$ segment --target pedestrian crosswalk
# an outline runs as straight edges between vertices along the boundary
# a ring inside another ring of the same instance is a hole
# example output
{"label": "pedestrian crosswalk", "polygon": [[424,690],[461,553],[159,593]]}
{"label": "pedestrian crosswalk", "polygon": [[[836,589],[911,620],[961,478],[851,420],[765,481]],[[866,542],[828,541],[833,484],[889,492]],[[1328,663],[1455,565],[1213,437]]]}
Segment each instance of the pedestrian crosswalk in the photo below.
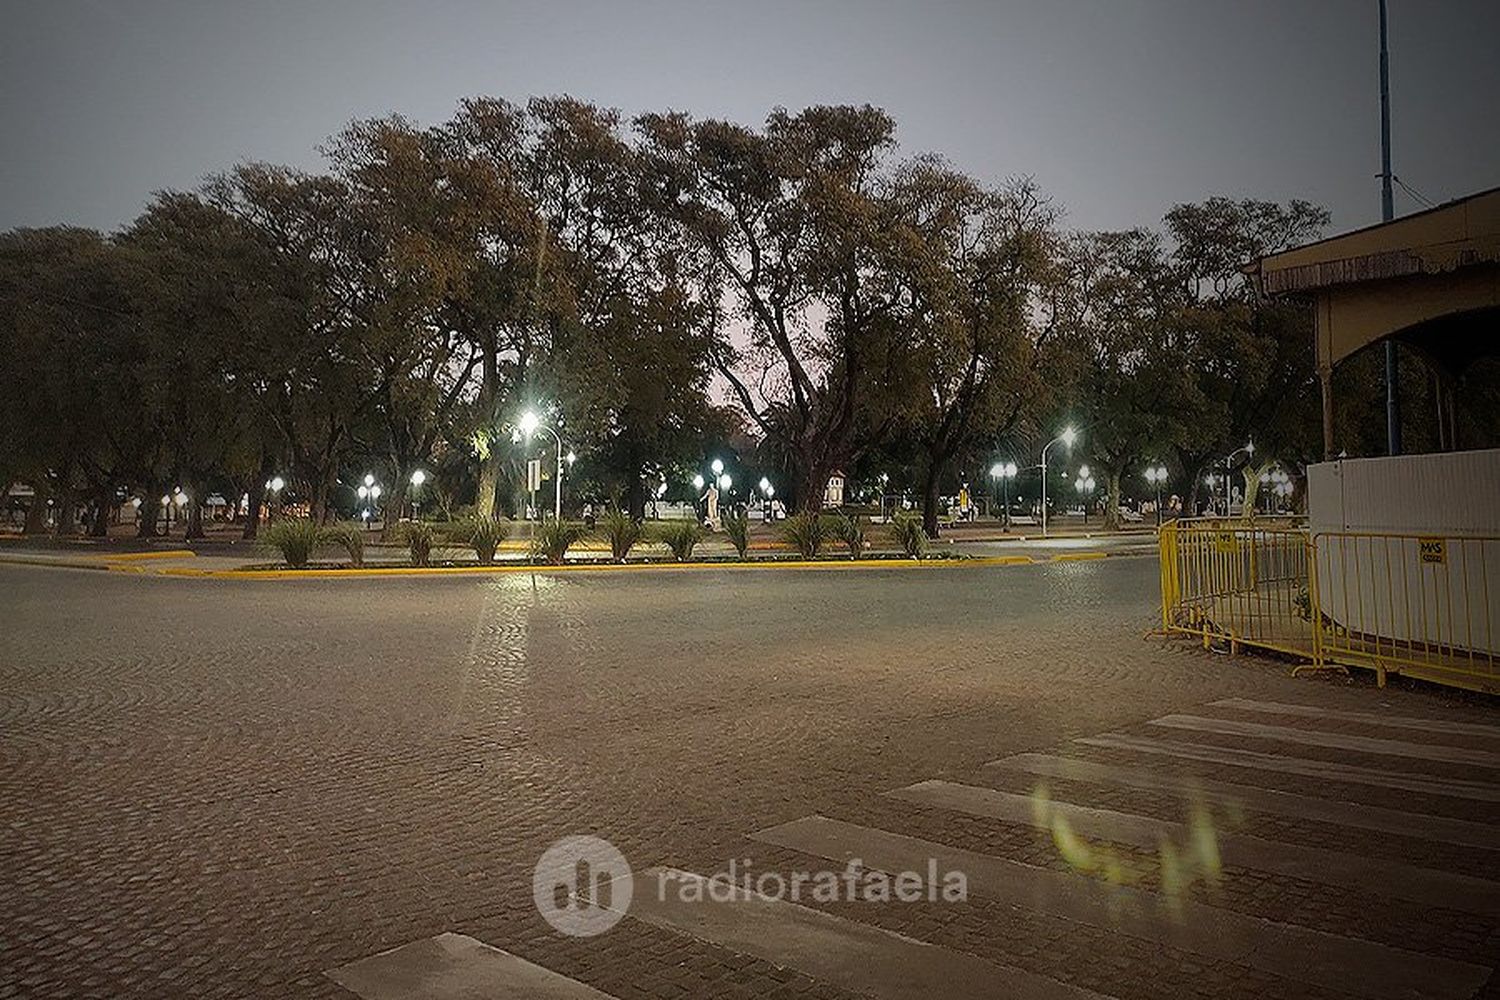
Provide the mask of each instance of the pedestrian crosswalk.
{"label": "pedestrian crosswalk", "polygon": [[[1117,955],[1093,954],[1079,966],[1036,964],[1036,950],[1056,943],[1058,926],[1152,946],[1161,960],[1220,972],[1210,995],[1463,999],[1500,985],[1500,805],[1500,726],[1273,701],[1225,699],[1119,731],[1078,737],[1067,745],[999,757],[963,781],[933,778],[878,792],[859,816],[811,814],[745,833],[749,843],[837,871],[963,873],[969,897],[1005,912],[1009,937],[979,952],[938,922],[900,933],[867,909],[769,897],[744,886],[724,895],[659,892],[664,878],[679,884],[709,881],[706,873],[657,868],[635,873],[626,919],[791,971],[850,994],[892,1000],[934,997],[1051,1000],[1157,996],[1151,967],[1135,969]],[[330,976],[366,1000],[484,996],[604,997],[602,992],[481,943],[446,935],[331,971]],[[1215,880],[1169,891],[1164,880],[1122,885],[1079,869],[986,845],[1018,842],[1015,832],[1042,830],[1037,845],[1078,837],[1150,860],[1177,845],[1196,845],[1241,892],[1211,891]],[[1255,902],[1280,886],[1302,901],[1330,891],[1368,908],[1350,917],[1314,904],[1265,909]],[[1204,821],[1204,808],[1248,820],[1219,827]],[[437,961],[446,971],[425,977],[400,967]],[[1445,939],[1425,932],[1433,920],[1452,931]],[[1035,944],[1016,928],[1038,927]],[[1384,839],[1385,849],[1369,852],[1370,838]],[[974,838],[986,828],[1006,836]]]}

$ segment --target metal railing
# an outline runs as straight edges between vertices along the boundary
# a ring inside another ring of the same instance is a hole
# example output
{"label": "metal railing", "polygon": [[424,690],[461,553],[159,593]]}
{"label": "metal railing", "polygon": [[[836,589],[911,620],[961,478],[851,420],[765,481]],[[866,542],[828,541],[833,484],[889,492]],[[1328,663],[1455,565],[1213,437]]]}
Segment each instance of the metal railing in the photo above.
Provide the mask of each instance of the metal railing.
{"label": "metal railing", "polygon": [[1500,693],[1500,610],[1491,599],[1491,577],[1500,587],[1500,538],[1439,536],[1368,532],[1309,532],[1306,527],[1280,520],[1185,519],[1163,526],[1160,537],[1163,632],[1199,637],[1206,647],[1222,641],[1235,653],[1243,646],[1266,649],[1308,661],[1313,668],[1353,666],[1375,670],[1381,684],[1389,672],[1466,688]]}

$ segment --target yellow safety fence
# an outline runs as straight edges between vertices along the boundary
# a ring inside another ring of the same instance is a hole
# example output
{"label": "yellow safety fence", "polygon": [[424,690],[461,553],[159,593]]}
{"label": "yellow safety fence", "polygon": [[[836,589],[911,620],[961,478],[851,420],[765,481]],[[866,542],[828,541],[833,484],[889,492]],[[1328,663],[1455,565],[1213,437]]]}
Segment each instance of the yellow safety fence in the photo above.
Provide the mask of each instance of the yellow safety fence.
{"label": "yellow safety fence", "polygon": [[1185,519],[1164,525],[1159,536],[1163,631],[1197,637],[1208,647],[1219,641],[1235,652],[1251,646],[1306,660],[1311,668],[1373,668],[1381,684],[1391,672],[1465,688],[1500,694],[1500,609],[1491,597],[1491,576],[1500,588],[1500,538],[1361,532],[1317,532],[1285,520]]}

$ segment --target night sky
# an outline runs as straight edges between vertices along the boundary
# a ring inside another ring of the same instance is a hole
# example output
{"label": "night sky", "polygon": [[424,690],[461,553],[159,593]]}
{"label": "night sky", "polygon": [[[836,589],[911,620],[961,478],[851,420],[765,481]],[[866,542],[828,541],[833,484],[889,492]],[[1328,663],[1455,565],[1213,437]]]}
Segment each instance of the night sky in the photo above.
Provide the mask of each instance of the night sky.
{"label": "night sky", "polygon": [[[570,94],[632,113],[669,108],[758,124],[772,106],[870,102],[896,115],[905,152],[936,151],[984,180],[1029,173],[1064,206],[1073,227],[1110,228],[1154,223],[1170,205],[1214,195],[1309,198],[1332,209],[1337,230],[1379,218],[1376,0],[1037,0],[1033,2],[529,2],[188,2],[8,0],[0,41],[0,226],[70,223],[111,228],[128,221],[155,189],[188,187],[244,158],[318,167],[317,145],[350,119],[399,112],[427,124],[448,118],[460,97]],[[1395,173],[1426,198],[1439,202],[1500,183],[1500,2],[1391,0]],[[1422,207],[1398,188],[1398,215]]]}

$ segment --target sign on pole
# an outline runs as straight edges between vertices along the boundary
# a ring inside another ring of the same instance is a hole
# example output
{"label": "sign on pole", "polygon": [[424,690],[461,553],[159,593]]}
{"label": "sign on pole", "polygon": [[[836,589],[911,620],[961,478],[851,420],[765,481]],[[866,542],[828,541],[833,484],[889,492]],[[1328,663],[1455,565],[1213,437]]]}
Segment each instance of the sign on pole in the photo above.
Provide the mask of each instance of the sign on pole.
{"label": "sign on pole", "polygon": [[540,489],[542,477],[542,464],[540,459],[529,459],[527,466],[527,490],[534,493]]}

